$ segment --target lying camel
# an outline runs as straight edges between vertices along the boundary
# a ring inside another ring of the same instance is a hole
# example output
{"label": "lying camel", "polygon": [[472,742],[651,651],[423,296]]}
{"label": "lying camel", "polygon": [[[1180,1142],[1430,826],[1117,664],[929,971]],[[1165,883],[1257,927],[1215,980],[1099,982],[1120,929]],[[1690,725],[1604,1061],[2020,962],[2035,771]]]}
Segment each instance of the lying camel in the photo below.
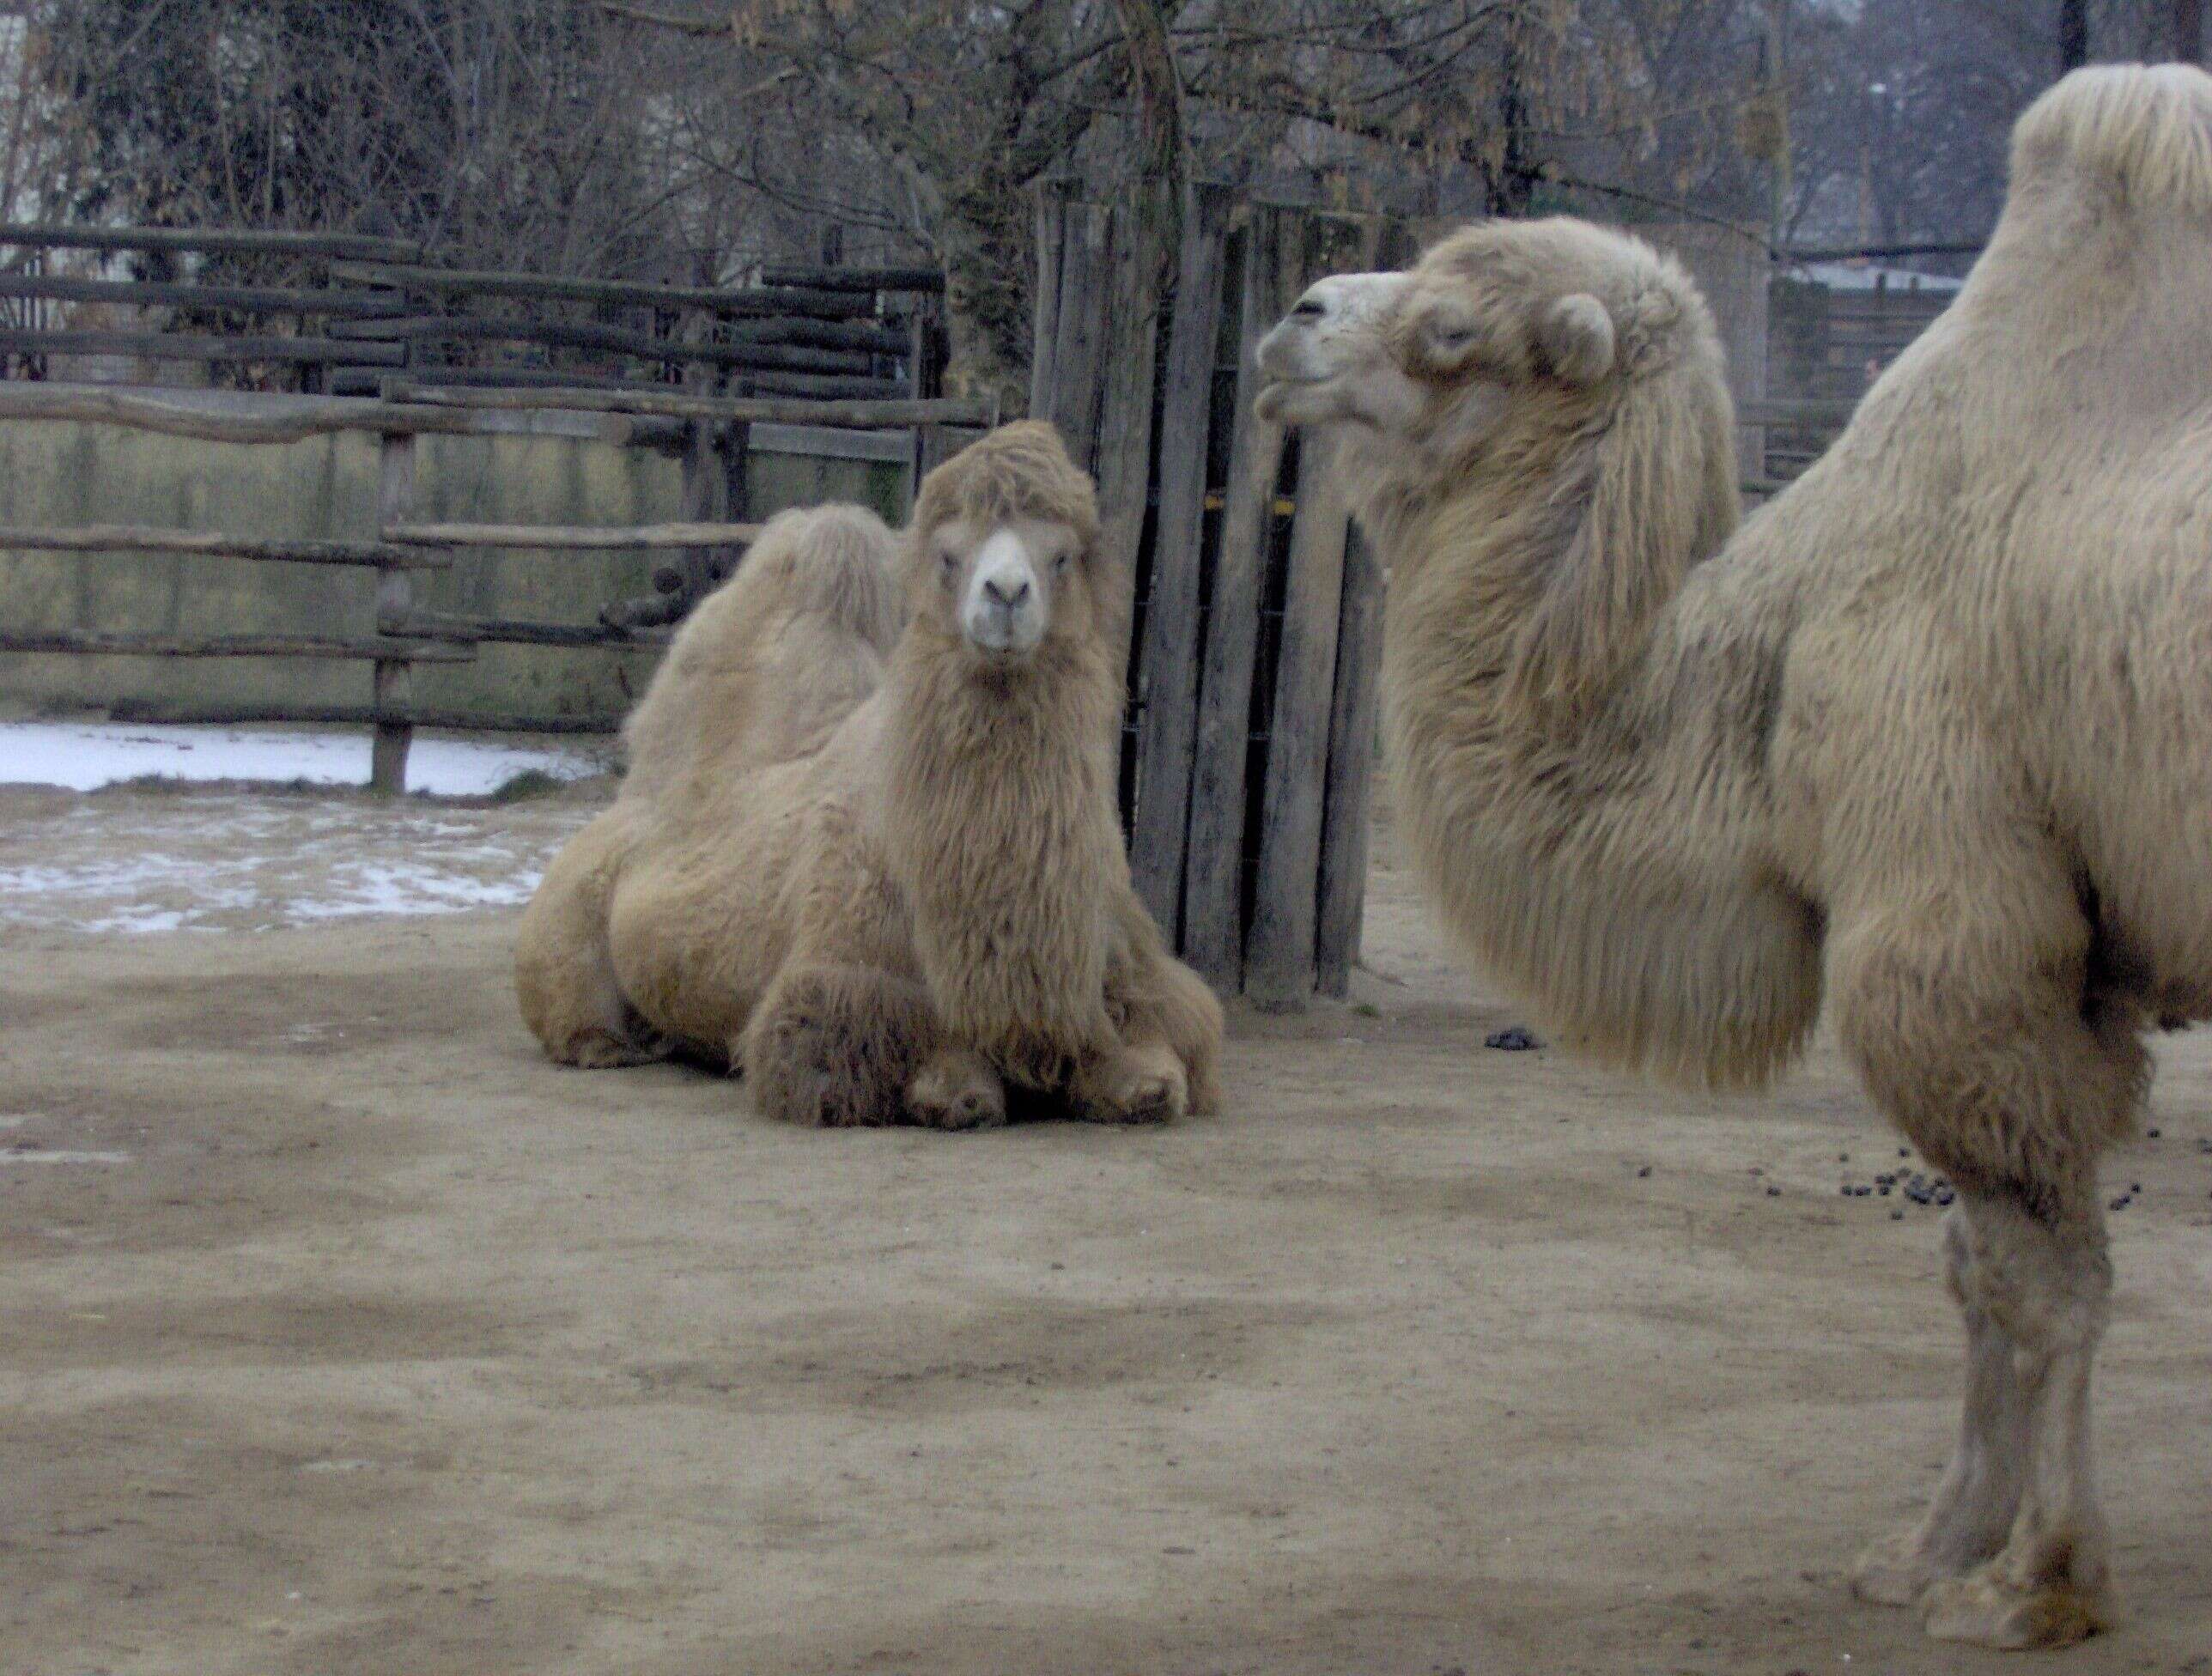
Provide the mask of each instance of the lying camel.
{"label": "lying camel", "polygon": [[[1131,887],[1115,811],[1115,761],[1122,697],[1110,556],[1100,550],[1094,493],[1047,425],[1006,426],[929,474],[900,556],[907,623],[884,659],[869,567],[857,556],[744,587],[757,558],[684,635],[629,731],[638,759],[622,799],[557,859],[525,920],[517,966],[526,1017],[553,1057],[574,1064],[623,1064],[678,1049],[741,1070],[765,1111],[798,1122],[973,1127],[1005,1121],[1012,1091],[1046,1097],[1096,1121],[1158,1120],[1216,1108],[1222,1011],[1203,981],[1172,957]],[[728,666],[732,731],[690,690],[693,673]],[[806,625],[819,676],[759,624]]]}

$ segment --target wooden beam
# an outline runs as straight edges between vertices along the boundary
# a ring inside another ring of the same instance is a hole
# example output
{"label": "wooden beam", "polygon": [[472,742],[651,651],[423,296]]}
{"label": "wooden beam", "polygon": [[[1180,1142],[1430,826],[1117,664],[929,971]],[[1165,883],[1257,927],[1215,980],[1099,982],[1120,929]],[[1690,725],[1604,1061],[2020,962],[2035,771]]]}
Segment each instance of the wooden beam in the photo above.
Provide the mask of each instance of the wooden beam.
{"label": "wooden beam", "polygon": [[[568,323],[426,316],[366,321],[346,330],[343,341],[382,353],[387,344],[500,342],[599,350],[651,361],[707,364],[765,370],[820,373],[834,376],[865,375],[873,362],[871,351],[813,349],[754,343],[694,342],[620,328]],[[378,355],[364,354],[351,358],[374,361]]]}
{"label": "wooden beam", "polygon": [[107,303],[131,307],[296,312],[333,317],[389,315],[395,301],[390,295],[362,290],[142,282],[9,274],[0,276],[0,297]]}
{"label": "wooden beam", "polygon": [[268,361],[323,363],[356,361],[396,366],[405,363],[404,346],[325,337],[180,334],[151,331],[0,328],[0,352],[70,355],[112,355],[148,359],[236,361]]}
{"label": "wooden beam", "polygon": [[1360,952],[1370,843],[1371,802],[1379,722],[1379,676],[1385,612],[1385,579],[1378,562],[1354,526],[1346,551],[1322,818],[1315,966],[1317,989],[1339,999],[1348,994],[1351,975]]}
{"label": "wooden beam", "polygon": [[399,404],[475,410],[551,409],[769,423],[808,424],[852,429],[904,428],[920,424],[982,425],[993,422],[990,404],[982,399],[944,398],[925,401],[905,398],[854,401],[823,401],[797,398],[733,398],[592,390],[530,391],[438,389],[397,380],[387,382],[386,393]]}
{"label": "wooden beam", "polygon": [[389,543],[308,539],[239,537],[221,534],[131,525],[88,525],[59,529],[27,529],[0,526],[0,550],[110,553],[166,553],[262,562],[325,565],[440,568],[452,563],[449,556]]}
{"label": "wooden beam", "polygon": [[[1350,501],[1334,468],[1338,439],[1328,431],[1308,431],[1301,440],[1273,701],[1269,722],[1253,915],[1246,939],[1245,990],[1257,1005],[1273,1011],[1302,1010],[1316,988],[1316,938],[1327,768],[1351,522]],[[1301,267],[1304,279],[1331,270],[1371,271],[1378,238],[1376,225],[1308,216]]]}
{"label": "wooden beam", "polygon": [[[519,411],[469,411],[423,398],[403,403],[338,397],[278,398],[265,412],[236,411],[190,398],[184,392],[161,397],[107,386],[36,381],[0,381],[0,419],[103,423],[203,440],[258,445],[289,443],[341,431],[476,434],[534,434],[573,436],[624,446],[648,439],[641,422],[613,412],[587,416],[579,403],[532,400],[529,392],[514,392],[522,400],[498,405]],[[660,427],[645,420],[656,440]]]}
{"label": "wooden beam", "polygon": [[299,724],[369,726],[387,722],[453,730],[530,732],[556,735],[616,733],[623,720],[621,715],[578,716],[570,714],[507,715],[416,707],[390,711],[373,706],[173,706],[159,702],[126,700],[117,702],[110,711],[116,721],[229,726],[266,724]]}
{"label": "wooden beam", "polygon": [[348,282],[392,286],[420,293],[553,299],[598,303],[636,304],[665,308],[692,308],[732,316],[814,316],[819,318],[866,318],[875,313],[872,297],[836,291],[780,288],[704,288],[480,270],[445,270],[419,265],[343,262],[332,264],[332,278]]}
{"label": "wooden beam", "polygon": [[1291,212],[1262,207],[1253,211],[1246,234],[1231,452],[1200,677],[1184,890],[1182,950],[1186,959],[1218,987],[1232,991],[1241,987],[1243,963],[1242,880],[1249,720],[1259,636],[1262,584],[1273,537],[1273,508],[1285,438],[1281,427],[1260,421],[1252,410],[1258,387],[1254,361],[1258,340],[1296,300],[1295,255],[1285,247],[1295,223]]}
{"label": "wooden beam", "polygon": [[349,638],[287,635],[212,637],[161,636],[75,631],[19,632],[0,630],[0,653],[72,655],[188,657],[290,657],[464,662],[474,658],[473,649],[448,643],[413,641],[375,636]]}
{"label": "wooden beam", "polygon": [[[416,489],[416,439],[410,434],[387,432],[380,439],[379,527],[404,521],[412,514]],[[411,745],[412,726],[404,722],[380,721],[373,730],[370,790],[386,795],[398,795],[404,792],[406,763]],[[380,633],[392,635],[412,615],[415,608],[413,579],[405,568],[393,567],[380,571],[375,603],[376,623]],[[373,691],[375,706],[385,711],[403,711],[413,702],[414,689],[412,665],[403,657],[380,658],[374,666]]]}
{"label": "wooden beam", "polygon": [[1194,186],[1186,210],[1161,398],[1158,499],[1144,641],[1137,661],[1136,790],[1129,860],[1135,888],[1172,945],[1178,933],[1196,718],[1202,543],[1214,361],[1224,285],[1228,222],[1234,197],[1225,186]]}
{"label": "wooden beam", "polygon": [[620,550],[640,548],[689,548],[749,544],[760,532],[759,524],[687,521],[634,526],[578,526],[449,523],[391,525],[382,531],[384,540],[411,546],[493,547],[587,551]]}
{"label": "wooden beam", "polygon": [[937,294],[945,290],[945,276],[939,270],[923,267],[820,267],[778,266],[763,268],[759,276],[762,285],[846,292],[894,292]]}
{"label": "wooden beam", "polygon": [[8,223],[0,225],[0,243],[26,247],[100,250],[168,250],[283,254],[411,260],[420,256],[421,246],[403,240],[359,234],[281,230],[101,228]]}

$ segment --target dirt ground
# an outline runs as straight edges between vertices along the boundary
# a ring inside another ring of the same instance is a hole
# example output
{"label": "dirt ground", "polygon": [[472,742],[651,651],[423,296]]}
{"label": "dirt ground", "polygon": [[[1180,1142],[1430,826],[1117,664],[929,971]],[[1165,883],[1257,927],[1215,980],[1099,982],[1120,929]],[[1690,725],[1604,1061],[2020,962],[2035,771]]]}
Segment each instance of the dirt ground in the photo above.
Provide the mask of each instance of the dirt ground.
{"label": "dirt ground", "polygon": [[[1860,1543],[1914,1514],[1945,1452],[1960,1369],[1957,1333],[1936,1277],[1936,1211],[1838,1191],[1900,1161],[1829,1048],[1773,1095],[1723,1102],[1626,1084],[1547,1051],[1486,1050],[1514,1013],[1453,969],[1382,845],[1358,996],[1291,1021],[1235,1018],[1225,1115],[1152,1132],[1043,1125],[977,1136],[796,1132],[764,1122],[737,1085],[678,1068],[580,1074],[543,1063],[514,1014],[507,972],[514,908],[293,923],[227,875],[234,918],[132,936],[126,908],[40,914],[23,906],[138,849],[179,805],[129,793],[82,802],[21,794],[0,806],[0,853],[22,911],[0,914],[0,1673],[520,1673],[1245,1676],[2017,1671],[2022,1660],[1935,1649],[1905,1616],[1853,1604],[1841,1579]],[[2119,1299],[2100,1380],[2100,1442],[2129,1617],[2118,1634],[2033,1666],[2074,1673],[2212,1669],[2212,1031],[2165,1043],[2151,1139],[2113,1163]],[[518,852],[542,853],[582,817],[574,805],[437,812]],[[296,870],[279,827],[253,841]]]}

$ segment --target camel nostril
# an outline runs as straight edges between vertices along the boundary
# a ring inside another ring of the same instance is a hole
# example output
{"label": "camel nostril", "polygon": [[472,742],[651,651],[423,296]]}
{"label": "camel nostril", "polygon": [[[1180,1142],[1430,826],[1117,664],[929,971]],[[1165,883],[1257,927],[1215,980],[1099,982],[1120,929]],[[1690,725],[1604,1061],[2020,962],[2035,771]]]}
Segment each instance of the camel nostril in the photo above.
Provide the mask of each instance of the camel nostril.
{"label": "camel nostril", "polygon": [[1030,582],[1026,579],[1019,580],[1009,589],[995,579],[987,579],[982,585],[988,598],[1009,610],[1018,608],[1030,594]]}

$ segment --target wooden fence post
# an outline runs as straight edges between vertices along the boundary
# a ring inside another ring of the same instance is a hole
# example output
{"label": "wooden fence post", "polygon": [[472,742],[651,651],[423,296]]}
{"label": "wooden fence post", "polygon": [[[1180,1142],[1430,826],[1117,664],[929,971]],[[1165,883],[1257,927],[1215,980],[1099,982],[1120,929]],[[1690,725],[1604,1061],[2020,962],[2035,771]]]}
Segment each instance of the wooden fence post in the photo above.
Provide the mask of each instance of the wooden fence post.
{"label": "wooden fence post", "polygon": [[[406,712],[413,702],[412,663],[404,659],[378,659],[374,663],[374,703],[380,716],[373,735],[370,789],[380,794],[398,795],[405,791],[406,762],[412,736],[412,722],[383,719],[386,712]],[[416,437],[410,433],[387,430],[381,435],[378,503],[379,539],[383,530],[408,523],[412,514],[416,489]],[[376,598],[376,628],[380,634],[402,634],[416,604],[411,569],[396,565],[379,568]]]}
{"label": "wooden fence post", "polygon": [[1186,208],[1160,410],[1159,493],[1145,640],[1137,664],[1137,777],[1130,855],[1134,886],[1171,944],[1177,938],[1190,801],[1197,694],[1202,543],[1214,365],[1220,322],[1231,191],[1220,185],[1194,186]]}
{"label": "wooden fence post", "polygon": [[1385,580],[1379,563],[1354,526],[1346,547],[1323,810],[1315,957],[1316,989],[1327,996],[1344,998],[1360,950],[1370,852],[1372,790],[1379,718],[1379,677],[1385,610]]}
{"label": "wooden fence post", "polygon": [[1251,410],[1259,386],[1253,363],[1257,342],[1292,302],[1285,244],[1294,222],[1289,211],[1262,206],[1253,210],[1246,239],[1233,439],[1199,693],[1182,920],[1184,957],[1216,987],[1230,992],[1240,987],[1243,952],[1241,902],[1248,740],[1263,580],[1273,539],[1275,492],[1285,440],[1281,427],[1260,421]]}
{"label": "wooden fence post", "polygon": [[1088,471],[1094,465],[1099,433],[1103,388],[1109,380],[1103,358],[1109,332],[1117,323],[1109,319],[1113,293],[1112,253],[1115,211],[1106,205],[1067,202],[1061,211],[1064,228],[1053,324],[1054,341],[1047,362],[1048,375],[1041,398],[1033,391],[1030,416],[1048,420],[1058,429],[1072,458]]}

